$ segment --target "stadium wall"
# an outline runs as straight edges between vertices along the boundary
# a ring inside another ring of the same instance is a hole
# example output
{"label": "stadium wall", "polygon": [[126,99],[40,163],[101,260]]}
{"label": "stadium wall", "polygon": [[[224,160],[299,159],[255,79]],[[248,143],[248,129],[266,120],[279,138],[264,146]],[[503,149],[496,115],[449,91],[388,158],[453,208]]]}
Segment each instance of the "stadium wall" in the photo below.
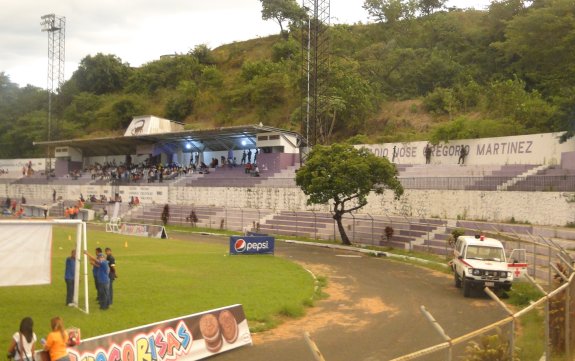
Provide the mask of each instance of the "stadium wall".
{"label": "stadium wall", "polygon": [[[465,164],[529,164],[556,165],[562,163],[561,154],[575,151],[575,138],[571,138],[563,143],[559,143],[559,139],[562,133],[544,133],[517,136],[454,140],[449,142],[432,145],[431,164],[457,164],[462,146],[467,148],[468,154],[465,160]],[[356,145],[358,147],[366,147],[378,156],[383,156],[399,164],[426,164],[424,150],[428,142],[424,141],[416,142],[373,144]],[[393,159],[393,147],[396,147],[396,155]]]}
{"label": "stadium wall", "polygon": [[[575,193],[561,192],[527,192],[481,191],[406,190],[401,200],[395,201],[391,192],[387,192],[383,195],[372,194],[368,200],[368,205],[360,212],[375,215],[403,215],[408,216],[507,222],[512,220],[540,225],[564,226],[575,221]],[[131,195],[139,196],[142,203],[151,204],[184,204],[233,208],[285,210],[291,211],[306,210],[329,211],[329,206],[310,206],[306,204],[307,198],[299,188],[269,188],[259,187],[247,188],[227,187],[121,186],[119,190],[124,202],[128,202]],[[91,194],[105,194],[109,197],[112,193],[112,186],[84,186],[0,184],[0,197],[8,196],[18,199],[23,195],[30,200],[50,200],[53,189],[64,199],[78,199],[81,193],[86,197]]]}

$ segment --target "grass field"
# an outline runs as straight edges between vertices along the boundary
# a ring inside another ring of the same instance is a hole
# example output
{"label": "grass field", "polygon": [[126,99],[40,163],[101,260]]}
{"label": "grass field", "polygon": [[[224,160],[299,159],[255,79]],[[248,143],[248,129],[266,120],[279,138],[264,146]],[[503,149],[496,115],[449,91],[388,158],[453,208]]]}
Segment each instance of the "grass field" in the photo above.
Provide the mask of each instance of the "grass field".
{"label": "grass field", "polygon": [[[90,314],[85,314],[75,308],[65,306],[65,283],[63,278],[65,259],[75,245],[75,229],[55,226],[53,236],[52,285],[39,286],[5,287],[0,289],[0,350],[6,350],[12,334],[18,329],[20,320],[26,316],[32,317],[35,324],[34,329],[39,339],[46,336],[49,331],[49,319],[55,316],[63,317],[66,327],[74,326],[80,328],[84,338],[238,303],[242,304],[252,331],[258,331],[274,327],[282,316],[299,316],[304,314],[306,305],[312,304],[314,296],[314,282],[311,275],[300,266],[278,257],[265,255],[251,256],[228,256],[228,246],[222,237],[211,242],[202,242],[179,239],[177,232],[172,232],[168,240],[154,239],[116,235],[88,229],[88,250],[93,254],[95,247],[111,247],[116,258],[118,278],[114,284],[114,304],[108,311],[101,311],[98,307],[94,283],[90,266],[88,271]],[[79,289],[83,305],[83,282]]]}

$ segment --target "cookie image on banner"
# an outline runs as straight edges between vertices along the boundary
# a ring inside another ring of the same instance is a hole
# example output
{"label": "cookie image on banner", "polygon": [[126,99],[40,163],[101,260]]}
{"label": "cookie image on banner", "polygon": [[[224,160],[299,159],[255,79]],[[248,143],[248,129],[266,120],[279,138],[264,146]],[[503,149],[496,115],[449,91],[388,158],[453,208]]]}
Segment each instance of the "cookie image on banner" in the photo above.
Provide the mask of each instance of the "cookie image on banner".
{"label": "cookie image on banner", "polygon": [[220,326],[223,337],[228,343],[232,344],[237,340],[238,336],[238,325],[236,320],[233,314],[228,310],[224,310],[219,313],[218,320]]}
{"label": "cookie image on banner", "polygon": [[201,333],[204,339],[207,350],[213,353],[217,352],[221,349],[223,342],[219,324],[217,318],[212,314],[206,314],[201,317],[199,324]]}

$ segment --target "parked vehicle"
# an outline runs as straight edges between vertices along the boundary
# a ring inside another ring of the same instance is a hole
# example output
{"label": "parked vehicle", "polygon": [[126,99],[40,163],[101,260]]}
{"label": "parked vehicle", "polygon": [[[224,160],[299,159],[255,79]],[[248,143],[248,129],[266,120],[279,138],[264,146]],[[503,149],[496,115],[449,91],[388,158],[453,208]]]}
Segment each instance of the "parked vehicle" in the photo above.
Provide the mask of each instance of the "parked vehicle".
{"label": "parked vehicle", "polygon": [[[456,288],[463,288],[463,293],[465,297],[469,297],[472,289],[483,289],[487,286],[497,292],[501,290],[506,291],[511,290],[514,275],[517,263],[512,261],[510,265],[508,263],[503,245],[499,240],[478,235],[474,236],[459,236],[456,241],[451,266],[454,273],[454,280]],[[521,264],[522,267],[526,269],[526,265]]]}

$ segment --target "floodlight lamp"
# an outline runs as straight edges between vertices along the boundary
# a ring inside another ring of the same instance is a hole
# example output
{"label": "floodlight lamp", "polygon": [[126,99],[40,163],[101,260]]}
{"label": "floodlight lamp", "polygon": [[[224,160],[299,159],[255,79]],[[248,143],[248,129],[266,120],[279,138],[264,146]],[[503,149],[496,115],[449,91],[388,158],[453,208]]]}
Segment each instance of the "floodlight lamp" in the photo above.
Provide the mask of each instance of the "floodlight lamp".
{"label": "floodlight lamp", "polygon": [[246,141],[244,140],[241,141],[242,146],[245,146],[246,145]]}
{"label": "floodlight lamp", "polygon": [[185,148],[189,150],[190,148],[191,150],[191,146],[192,147],[190,143],[186,143],[185,146]]}
{"label": "floodlight lamp", "polygon": [[40,23],[42,27],[42,31],[53,31],[59,29],[55,27],[55,14],[46,14],[48,15],[41,16],[42,22]]}

